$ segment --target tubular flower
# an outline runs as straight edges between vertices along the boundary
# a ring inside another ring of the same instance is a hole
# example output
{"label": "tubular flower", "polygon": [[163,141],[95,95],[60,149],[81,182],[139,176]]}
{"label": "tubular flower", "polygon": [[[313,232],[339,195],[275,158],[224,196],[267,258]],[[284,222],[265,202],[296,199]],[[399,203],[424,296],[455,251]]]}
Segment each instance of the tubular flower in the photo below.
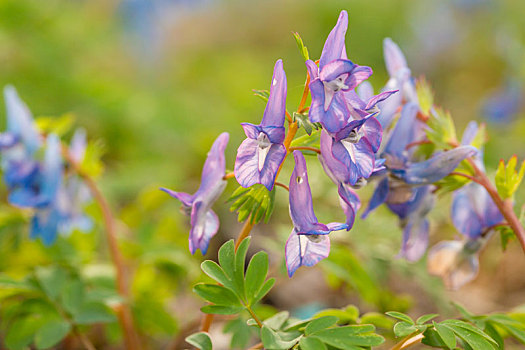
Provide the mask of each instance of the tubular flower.
{"label": "tubular flower", "polygon": [[289,276],[291,277],[300,266],[312,266],[328,256],[330,248],[330,241],[327,235],[331,232],[348,228],[346,224],[334,222],[326,225],[318,222],[313,209],[312,197],[307,174],[306,162],[303,154],[299,151],[294,151],[295,166],[290,179],[289,190],[289,204],[290,214],[294,227],[288,239],[285,249],[286,263]]}
{"label": "tubular flower", "polygon": [[199,248],[203,255],[206,254],[210,239],[217,233],[219,226],[219,220],[217,216],[211,208],[214,203],[222,193],[226,185],[224,178],[225,170],[225,159],[224,152],[229,140],[229,133],[222,133],[214,142],[209,152],[203,168],[200,187],[193,195],[182,192],[177,192],[164,188],[160,188],[173,197],[181,201],[183,213],[191,217],[191,227],[189,237],[189,249],[193,255]]}
{"label": "tubular flower", "polygon": [[452,290],[456,290],[475,279],[479,271],[479,252],[486,240],[484,239],[474,239],[476,240],[456,241],[443,241],[437,244],[430,249],[427,259],[427,268],[430,274],[438,276],[442,278],[446,287]]}
{"label": "tubular flower", "polygon": [[314,123],[319,122],[329,133],[336,133],[346,126],[351,117],[360,118],[359,114],[346,102],[345,93],[354,89],[372,74],[372,68],[364,66],[360,66],[347,59],[345,45],[345,36],[348,25],[348,15],[346,11],[342,11],[336,25],[330,33],[325,43],[319,62],[319,67],[310,59],[306,63],[310,77],[310,82],[309,86],[312,98],[309,114],[310,121]]}
{"label": "tubular flower", "polygon": [[242,187],[249,187],[255,184],[263,184],[268,190],[272,191],[278,170],[286,155],[286,149],[283,143],[285,136],[285,131],[284,124],[286,109],[286,96],[287,92],[286,77],[283,67],[282,60],[278,60],[275,65],[269,99],[260,125],[255,125],[248,123],[241,124],[247,137],[241,144],[238,149],[234,172],[236,179]]}
{"label": "tubular flower", "polygon": [[381,124],[383,128],[387,128],[390,124],[395,114],[404,103],[419,103],[416,90],[415,85],[411,76],[411,70],[408,68],[406,59],[403,53],[397,44],[389,38],[385,38],[383,43],[384,57],[387,70],[390,78],[384,88],[384,92],[395,90],[399,92],[387,100],[379,103],[378,106],[381,111],[377,118]]}
{"label": "tubular flower", "polygon": [[[91,219],[84,213],[83,208],[91,199],[91,195],[89,190],[85,183],[77,176],[69,176],[59,190],[57,196],[57,208],[62,214],[63,219],[60,223],[59,228],[59,232],[63,234],[69,234],[76,229],[83,232],[87,232],[92,229],[93,223]],[[69,148],[70,156],[77,164],[81,164],[84,160],[86,148],[86,134],[83,129],[79,129],[75,133],[73,137]]]}
{"label": "tubular flower", "polygon": [[32,182],[34,177],[38,171],[38,163],[34,158],[35,152],[40,148],[41,144],[40,138],[36,129],[33,123],[33,119],[30,111],[18,95],[14,87],[8,86],[4,88],[4,93],[7,115],[7,129],[4,133],[0,134],[0,151],[2,155],[2,167],[4,179],[9,189],[26,185]]}
{"label": "tubular flower", "polygon": [[363,218],[380,205],[384,203],[399,217],[401,226],[403,230],[403,238],[400,256],[412,261],[419,260],[425,252],[428,241],[428,233],[429,225],[426,216],[433,206],[434,201],[433,188],[432,184],[451,173],[464,159],[474,155],[478,152],[473,146],[463,145],[452,150],[435,154],[430,158],[421,162],[413,162],[414,156],[414,148],[408,148],[409,144],[423,139],[425,124],[416,118],[420,107],[411,101],[403,106],[400,118],[391,133],[384,149],[380,155],[386,159],[385,164],[386,168],[373,194],[368,207],[363,214]]}
{"label": "tubular flower", "polygon": [[[465,284],[471,281],[477,276],[479,269],[479,252],[492,233],[493,228],[505,219],[484,187],[476,183],[472,182],[455,191],[451,211],[452,222],[457,230],[465,237],[465,241],[442,241],[432,248],[429,254],[428,269],[430,273],[442,277],[447,287],[453,289],[458,289]],[[462,144],[466,145],[471,143],[478,130],[477,123],[471,121],[463,135]],[[484,170],[482,150],[474,159],[475,163],[482,171]]]}

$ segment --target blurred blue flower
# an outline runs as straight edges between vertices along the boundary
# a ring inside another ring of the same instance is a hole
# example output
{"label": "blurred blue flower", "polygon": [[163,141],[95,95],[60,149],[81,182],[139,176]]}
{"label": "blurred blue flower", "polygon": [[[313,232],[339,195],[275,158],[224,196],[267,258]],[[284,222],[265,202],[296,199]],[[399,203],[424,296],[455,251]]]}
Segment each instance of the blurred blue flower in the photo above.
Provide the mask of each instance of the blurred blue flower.
{"label": "blurred blue flower", "polygon": [[319,222],[313,210],[312,197],[307,174],[306,162],[303,154],[299,151],[294,151],[295,166],[290,179],[289,188],[289,204],[290,214],[294,227],[286,243],[285,252],[286,262],[288,274],[291,277],[300,266],[312,266],[328,256],[330,249],[330,241],[327,235],[333,231],[347,229],[347,224],[334,222],[326,225]]}
{"label": "blurred blue flower", "polygon": [[264,112],[263,118],[260,125],[255,125],[248,123],[243,123],[242,125],[247,137],[238,148],[234,172],[236,179],[242,187],[249,187],[255,184],[263,184],[268,190],[272,191],[278,170],[286,155],[286,149],[283,143],[285,136],[284,119],[285,121],[287,85],[285,72],[284,72],[282,60],[278,60],[275,65],[272,80],[269,99]]}
{"label": "blurred blue flower", "polygon": [[226,180],[224,180],[225,170],[225,157],[224,152],[229,140],[229,133],[221,133],[213,144],[209,152],[203,168],[200,186],[196,193],[192,195],[184,192],[177,192],[164,188],[160,188],[173,197],[181,201],[184,214],[191,217],[191,228],[189,236],[189,249],[193,255],[199,248],[204,256],[207,251],[210,240],[217,233],[219,226],[219,220],[216,214],[211,208],[214,203],[222,193],[226,185]]}
{"label": "blurred blue flower", "polygon": [[515,81],[511,81],[491,94],[484,102],[482,109],[482,113],[489,122],[505,124],[510,123],[523,107],[523,97],[524,91],[521,83]]}

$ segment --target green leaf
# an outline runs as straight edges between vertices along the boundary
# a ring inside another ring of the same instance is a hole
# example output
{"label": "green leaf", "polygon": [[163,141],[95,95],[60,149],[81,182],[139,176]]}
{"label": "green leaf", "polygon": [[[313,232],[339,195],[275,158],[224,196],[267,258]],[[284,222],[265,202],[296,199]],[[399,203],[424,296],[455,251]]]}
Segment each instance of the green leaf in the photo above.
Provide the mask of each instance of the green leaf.
{"label": "green leaf", "polygon": [[429,328],[423,333],[424,337],[421,342],[426,345],[433,347],[442,348],[447,348],[447,346],[434,328]]}
{"label": "green leaf", "polygon": [[319,147],[320,145],[320,130],[315,130],[317,131],[313,131],[311,135],[306,134],[302,136],[296,138],[292,141],[291,146],[292,147],[310,146],[315,147]]}
{"label": "green leaf", "polygon": [[430,114],[430,117],[427,122],[428,127],[426,131],[427,137],[430,141],[434,143],[438,147],[444,149],[450,148],[450,144],[457,144],[457,140],[455,127],[451,116],[449,112],[444,110],[440,108],[434,108]]}
{"label": "green leaf", "polygon": [[221,306],[241,306],[241,302],[237,296],[231,290],[219,285],[207,284],[202,283],[194,286],[193,291],[198,295],[209,302]]}
{"label": "green leaf", "polygon": [[263,285],[267,275],[268,269],[268,256],[266,252],[260,251],[253,256],[250,262],[246,272],[246,292],[248,303],[251,304],[256,298]]}
{"label": "green leaf", "polygon": [[35,272],[36,277],[39,283],[43,290],[50,299],[56,300],[66,281],[67,276],[65,271],[57,267],[38,267]]}
{"label": "green leaf", "polygon": [[452,329],[451,329],[445,325],[440,324],[434,322],[433,324],[436,331],[440,338],[446,346],[450,349],[455,349],[456,345],[456,337]]}
{"label": "green leaf", "polygon": [[305,329],[305,335],[310,335],[315,333],[319,331],[330,327],[336,324],[338,320],[338,318],[334,316],[325,316],[313,320],[309,323],[308,324]]}
{"label": "green leaf", "polygon": [[73,114],[65,114],[59,117],[43,116],[38,117],[34,120],[39,131],[45,134],[53,133],[59,136],[63,136],[65,134],[70,131],[74,124],[75,118]]}
{"label": "green leaf", "polygon": [[257,294],[252,301],[252,305],[256,304],[259,301],[265,296],[266,296],[273,286],[274,286],[275,282],[275,278],[270,278],[265,282]]}
{"label": "green leaf", "polygon": [[225,274],[233,280],[234,277],[235,265],[234,261],[235,257],[235,251],[233,238],[222,245],[219,250],[218,255],[219,263]]}
{"label": "green leaf", "polygon": [[486,322],[484,330],[487,335],[488,335],[497,342],[499,350],[500,349],[504,349],[504,341],[502,337],[493,325],[489,322]]}
{"label": "green leaf", "polygon": [[386,329],[390,329],[394,326],[394,321],[390,318],[383,314],[376,312],[369,312],[363,315],[362,315],[360,319],[360,323],[367,324],[372,324],[377,327],[380,328]]}
{"label": "green leaf", "polygon": [[495,177],[495,182],[498,192],[503,199],[512,198],[517,190],[523,179],[525,172],[525,161],[521,163],[520,170],[516,172],[517,160],[517,156],[515,155],[511,157],[506,166],[503,160],[500,161]]}
{"label": "green leaf", "polygon": [[284,311],[277,313],[271,317],[263,321],[263,324],[275,330],[279,330],[285,323],[288,320],[289,316],[289,312],[287,311]]}
{"label": "green leaf", "polygon": [[421,78],[416,81],[416,91],[418,98],[420,107],[422,111],[425,115],[429,115],[434,103],[434,94],[430,85],[425,78]]}
{"label": "green leaf", "polygon": [[404,337],[417,331],[418,330],[414,325],[404,321],[402,321],[395,324],[393,330],[396,337]]}
{"label": "green leaf", "polygon": [[463,321],[457,320],[446,320],[440,323],[444,325],[453,330],[456,335],[464,341],[471,347],[475,350],[481,350],[492,349],[497,348],[497,342],[485,333],[479,329]]}
{"label": "green leaf", "polygon": [[210,277],[219,283],[235,292],[235,288],[233,285],[232,280],[228,278],[221,267],[215,262],[210,260],[205,260],[201,265],[201,269]]}
{"label": "green leaf", "polygon": [[256,224],[264,218],[267,223],[273,211],[275,196],[275,189],[268,191],[264,185],[257,184],[247,188],[238,187],[234,192],[228,200],[231,204],[230,211],[238,213],[238,221],[243,222],[250,217],[250,222]]}
{"label": "green leaf", "polygon": [[304,337],[300,339],[299,344],[301,350],[327,350],[327,348],[324,343],[320,340],[314,337]]}
{"label": "green leaf", "polygon": [[52,321],[45,323],[41,328],[36,331],[35,338],[35,346],[39,349],[46,349],[51,347],[57,344],[68,335],[71,329],[71,325],[67,321],[63,320],[52,320]]}
{"label": "green leaf", "polygon": [[62,290],[60,294],[63,308],[70,314],[74,314],[78,312],[83,303],[84,297],[84,287],[83,283],[79,280],[74,280],[68,282]]}
{"label": "green leaf", "polygon": [[269,99],[269,91],[267,90],[254,90],[256,89],[252,90],[254,93],[254,95],[260,98],[264,101],[267,102]]}
{"label": "green leaf", "polygon": [[516,239],[516,236],[514,232],[510,227],[506,226],[500,226],[496,228],[496,231],[500,233],[500,240],[503,252],[507,249],[508,243],[512,240]]}
{"label": "green leaf", "polygon": [[245,349],[252,336],[252,328],[246,324],[246,323],[243,319],[239,317],[228,321],[223,329],[223,333],[230,333],[232,337],[231,338],[230,347],[232,348]]}
{"label": "green leaf", "polygon": [[406,322],[413,325],[414,324],[415,324],[413,320],[407,315],[400,312],[393,311],[389,311],[389,312],[384,313],[389,316]]}
{"label": "green leaf", "polygon": [[35,334],[35,330],[39,327],[39,321],[33,318],[21,318],[12,323],[7,332],[5,339],[5,344],[8,349],[13,350],[23,350],[32,343]]}
{"label": "green leaf", "polygon": [[[299,127],[302,127],[309,136],[312,135],[313,131],[316,130],[320,130],[321,126],[319,123],[314,123],[310,122],[307,112],[306,114],[302,114],[294,112],[292,117],[292,121],[297,122]],[[315,155],[315,151],[311,154]]]}
{"label": "green leaf", "polygon": [[270,328],[264,325],[263,326],[260,332],[261,340],[265,349],[270,350],[285,350],[289,349],[297,343],[298,339],[286,340],[282,339],[282,337],[278,333],[274,331]]}
{"label": "green leaf", "polygon": [[302,39],[299,34],[300,33],[294,32],[293,33],[294,37],[300,52],[302,56],[305,61],[309,60],[309,54],[307,48],[304,44]]}
{"label": "green leaf", "polygon": [[208,334],[209,333],[203,332],[198,332],[200,333],[195,333],[185,338],[185,341],[191,345],[196,347],[197,349],[204,350],[212,350],[212,344],[211,339]]}
{"label": "green leaf", "polygon": [[107,323],[116,322],[116,317],[108,307],[101,303],[93,302],[89,303],[85,303],[73,316],[73,322],[76,324],[84,324]]}
{"label": "green leaf", "polygon": [[360,346],[378,346],[384,342],[384,338],[381,336],[374,333],[375,327],[371,325],[350,325],[348,326],[338,327],[326,329],[315,333],[315,337],[327,344],[340,349],[345,349],[349,347]]}
{"label": "green leaf", "polygon": [[216,305],[207,305],[203,307],[202,306],[201,311],[204,313],[211,314],[230,315],[237,314],[243,310],[244,310],[244,306],[236,306]]}
{"label": "green leaf", "polygon": [[244,299],[246,299],[244,272],[247,251],[250,243],[251,239],[250,237],[246,237],[240,244],[235,254],[235,270],[233,283],[235,287],[238,294]]}
{"label": "green leaf", "polygon": [[424,324],[433,319],[439,316],[438,314],[428,314],[420,317],[416,320],[416,324]]}

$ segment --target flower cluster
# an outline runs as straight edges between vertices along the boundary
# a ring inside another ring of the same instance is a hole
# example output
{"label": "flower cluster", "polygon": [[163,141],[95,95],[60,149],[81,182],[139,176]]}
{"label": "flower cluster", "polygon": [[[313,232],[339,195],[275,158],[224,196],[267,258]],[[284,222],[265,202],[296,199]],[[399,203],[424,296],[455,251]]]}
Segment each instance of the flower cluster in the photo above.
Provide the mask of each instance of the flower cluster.
{"label": "flower cluster", "polygon": [[[191,216],[190,250],[193,254],[199,248],[205,255],[210,239],[218,232],[219,222],[211,207],[225,188],[226,179],[234,176],[242,188],[249,188],[258,184],[273,192],[276,183],[289,190],[289,208],[293,229],[285,245],[285,255],[288,274],[292,276],[300,266],[312,266],[329,255],[330,246],[329,234],[333,231],[352,229],[361,201],[356,191],[372,181],[376,183],[375,190],[362,216],[366,217],[381,204],[385,204],[398,217],[403,233],[399,256],[411,261],[419,260],[426,252],[429,239],[429,221],[427,217],[436,200],[437,183],[449,175],[466,159],[470,159],[483,169],[481,151],[472,146],[472,140],[478,131],[477,124],[471,124],[467,130],[461,145],[451,143],[442,148],[432,148],[430,152],[419,152],[419,145],[428,143],[429,118],[440,118],[438,108],[421,101],[405,57],[399,47],[390,38],[384,39],[384,56],[389,79],[379,94],[374,95],[374,89],[367,80],[372,74],[372,68],[356,64],[347,58],[345,42],[348,20],[347,11],[342,11],[336,24],[328,36],[318,61],[311,60],[305,55],[308,78],[304,96],[297,111],[298,116],[308,111],[308,122],[317,127],[318,147],[290,147],[299,125],[286,111],[287,82],[282,60],[275,63],[267,104],[260,124],[241,123],[247,138],[238,147],[233,174],[225,174],[224,150],[228,141],[228,133],[221,134],[214,143],[205,164],[200,188],[194,195],[162,189],[182,202],[183,213]],[[483,186],[472,182],[455,192],[452,219],[459,232],[468,238],[463,242],[442,242],[432,249],[429,258],[429,269],[434,273],[448,279],[452,287],[462,284],[475,276],[477,269],[477,255],[489,231],[504,219]],[[340,205],[346,218],[343,223],[320,224],[313,210],[312,197],[303,150],[317,151],[319,162],[327,175],[337,187]],[[276,182],[284,162],[289,154],[293,154],[295,165],[289,181],[289,186]],[[311,106],[303,106],[309,91],[311,96]],[[287,116],[289,128],[285,128]]]}
{"label": "flower cluster", "polygon": [[[0,150],[2,157],[2,167],[4,179],[9,192],[8,202],[18,207],[34,209],[31,224],[31,238],[40,237],[44,244],[49,245],[55,241],[58,233],[69,234],[75,229],[87,231],[91,228],[92,222],[83,212],[82,208],[90,198],[88,190],[82,181],[76,176],[65,177],[62,157],[62,145],[57,135],[51,134],[44,136],[40,135],[35,126],[30,111],[20,98],[13,87],[7,86],[4,91],[7,113],[7,130],[0,135]],[[86,147],[86,139],[84,131],[78,130],[73,137],[71,146],[67,151],[70,157],[80,164],[83,160]],[[42,149],[44,154],[41,158]]]}

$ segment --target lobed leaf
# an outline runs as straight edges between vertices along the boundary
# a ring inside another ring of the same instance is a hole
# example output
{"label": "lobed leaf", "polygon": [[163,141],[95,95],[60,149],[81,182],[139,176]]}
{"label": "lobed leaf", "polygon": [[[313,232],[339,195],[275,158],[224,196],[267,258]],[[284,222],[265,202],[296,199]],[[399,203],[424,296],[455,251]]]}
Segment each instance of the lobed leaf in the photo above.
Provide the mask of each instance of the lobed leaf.
{"label": "lobed leaf", "polygon": [[191,345],[195,346],[197,349],[202,350],[212,350],[212,344],[211,339],[208,334],[209,333],[203,332],[199,332],[191,335],[185,338],[185,341]]}
{"label": "lobed leaf", "polygon": [[268,269],[268,254],[262,251],[255,254],[252,258],[247,269],[245,281],[246,285],[246,293],[248,304],[252,306],[252,303],[256,298],[264,283],[267,275]]}

